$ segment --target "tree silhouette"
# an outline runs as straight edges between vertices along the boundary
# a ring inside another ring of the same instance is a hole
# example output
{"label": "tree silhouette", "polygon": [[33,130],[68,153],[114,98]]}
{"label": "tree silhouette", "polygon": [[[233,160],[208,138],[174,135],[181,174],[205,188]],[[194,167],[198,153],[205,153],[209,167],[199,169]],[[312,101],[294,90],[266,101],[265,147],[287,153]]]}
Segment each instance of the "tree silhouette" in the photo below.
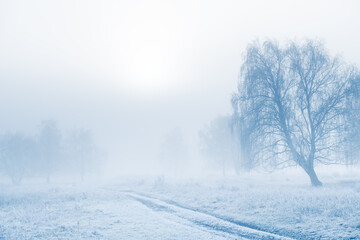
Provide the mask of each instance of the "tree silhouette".
{"label": "tree silhouette", "polygon": [[252,156],[262,162],[268,162],[283,167],[295,164],[303,168],[310,178],[312,186],[322,186],[314,170],[314,166],[316,162],[328,164],[343,161],[339,154],[345,140],[346,123],[345,119],[346,111],[346,98],[349,93],[350,82],[358,77],[358,71],[353,67],[347,65],[338,58],[331,58],[321,43],[309,40],[302,43],[289,42],[286,47],[280,47],[275,41],[266,41],[262,44],[255,42],[248,47],[241,70],[240,80],[238,86],[238,90],[233,96],[232,100],[235,113],[245,126],[253,126],[249,135],[252,141]]}

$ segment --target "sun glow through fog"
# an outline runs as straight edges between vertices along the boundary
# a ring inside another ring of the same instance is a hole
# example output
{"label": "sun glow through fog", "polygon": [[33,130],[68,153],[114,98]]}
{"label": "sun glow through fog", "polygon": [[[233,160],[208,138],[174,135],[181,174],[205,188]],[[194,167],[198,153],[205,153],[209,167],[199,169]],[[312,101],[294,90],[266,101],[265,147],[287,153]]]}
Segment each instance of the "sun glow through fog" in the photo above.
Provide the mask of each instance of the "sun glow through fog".
{"label": "sun glow through fog", "polygon": [[121,31],[118,36],[120,45],[119,53],[122,69],[120,69],[123,79],[128,87],[133,91],[148,94],[155,94],[166,90],[175,84],[176,74],[172,68],[177,60],[176,55],[182,40],[181,36],[177,36],[178,25],[176,21],[176,16],[172,14],[175,10],[172,5],[165,3],[157,4],[144,2],[141,4],[134,4],[125,16],[121,16]]}

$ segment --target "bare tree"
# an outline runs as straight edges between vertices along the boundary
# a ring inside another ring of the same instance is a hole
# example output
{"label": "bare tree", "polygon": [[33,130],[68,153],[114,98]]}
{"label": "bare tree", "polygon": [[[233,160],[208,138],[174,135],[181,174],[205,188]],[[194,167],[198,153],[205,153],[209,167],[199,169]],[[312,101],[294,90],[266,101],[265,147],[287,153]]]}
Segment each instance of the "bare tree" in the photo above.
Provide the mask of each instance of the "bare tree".
{"label": "bare tree", "polygon": [[75,161],[77,166],[76,166],[79,171],[80,171],[81,181],[84,181],[85,173],[87,169],[85,169],[91,165],[91,158],[94,157],[95,146],[94,145],[92,135],[90,130],[81,129],[77,129],[73,131],[72,132],[69,141],[69,146],[71,154]]}
{"label": "bare tree", "polygon": [[351,84],[350,90],[346,100],[346,109],[347,107],[346,115],[347,119],[346,120],[347,123],[346,128],[346,140],[344,148],[345,152],[345,156],[346,164],[349,165],[358,163],[360,159],[359,157],[360,149],[360,74],[358,77],[352,79]]}
{"label": "bare tree", "polygon": [[248,171],[256,167],[259,163],[255,157],[253,150],[254,150],[253,146],[256,141],[254,141],[252,131],[257,127],[256,125],[260,122],[253,120],[255,119],[250,120],[242,116],[239,115],[237,102],[236,98],[232,98],[233,109],[235,110],[231,119],[231,132],[234,144],[235,144],[235,151],[237,155],[236,157],[235,168],[236,172],[239,173],[241,169]]}
{"label": "bare tree", "polygon": [[213,160],[215,160],[216,165],[221,165],[223,175],[225,176],[226,169],[226,165],[231,162],[236,163],[235,156],[236,158],[236,149],[237,145],[232,136],[231,127],[231,118],[228,116],[220,116],[213,120],[209,125],[204,127],[199,133],[200,141],[200,146],[203,154]]}
{"label": "bare tree", "polygon": [[262,44],[256,42],[248,46],[241,70],[240,80],[238,86],[238,92],[234,94],[232,99],[234,110],[251,130],[250,134],[252,142],[252,156],[260,161],[267,162],[284,167],[295,164],[303,168],[310,178],[312,186],[322,186],[314,170],[315,162],[328,164],[333,163],[338,163],[342,161],[340,155],[345,136],[346,122],[344,117],[346,113],[346,98],[349,93],[350,82],[359,74],[355,69],[346,65],[338,58],[331,58],[324,49],[321,43],[308,40],[302,43],[291,42],[285,47],[280,47],[276,42],[266,41]]}
{"label": "bare tree", "polygon": [[161,160],[161,164],[165,167],[167,171],[171,172],[173,174],[178,174],[181,169],[182,171],[185,165],[186,167],[186,162],[188,158],[188,146],[186,143],[183,131],[179,128],[175,128],[169,132],[165,135],[163,141],[160,146],[159,152],[159,156]]}
{"label": "bare tree", "polygon": [[36,154],[36,142],[31,138],[24,135],[20,133],[8,133],[0,137],[1,155],[1,161],[4,169],[7,174],[11,179],[14,184],[19,184],[26,173],[28,173],[35,158]]}
{"label": "bare tree", "polygon": [[54,162],[57,157],[59,157],[60,149],[61,133],[57,126],[56,122],[52,120],[41,121],[40,132],[38,139],[40,152],[40,153],[44,162],[44,168],[46,176],[46,182],[50,184],[50,177],[52,173],[53,169]]}

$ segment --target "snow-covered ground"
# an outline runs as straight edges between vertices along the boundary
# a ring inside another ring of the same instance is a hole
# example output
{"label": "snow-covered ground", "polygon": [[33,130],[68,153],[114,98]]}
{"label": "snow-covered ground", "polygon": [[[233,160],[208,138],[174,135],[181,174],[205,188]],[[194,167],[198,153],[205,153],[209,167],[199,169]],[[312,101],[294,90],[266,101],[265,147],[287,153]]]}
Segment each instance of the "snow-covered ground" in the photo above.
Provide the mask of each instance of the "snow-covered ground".
{"label": "snow-covered ground", "polygon": [[5,183],[0,184],[0,239],[239,239],[243,238],[270,239],[292,238],[299,239],[360,239],[360,178],[359,171],[345,169],[341,171],[319,171],[319,175],[325,184],[322,188],[314,188],[310,186],[306,177],[299,171],[276,172],[271,174],[255,173],[245,173],[239,176],[230,176],[224,177],[213,175],[203,177],[182,179],[149,177],[122,178],[112,182],[92,184],[54,184],[46,185],[30,183],[15,186]]}
{"label": "snow-covered ground", "polygon": [[184,206],[220,217],[253,228],[299,239],[360,239],[360,176],[359,171],[345,170],[321,173],[324,184],[323,188],[315,188],[310,186],[307,178],[301,172],[285,173],[279,172],[265,176],[261,174],[252,173],[241,176],[220,178],[216,177],[201,181],[196,181],[185,183],[173,182],[156,185],[148,194],[157,198],[174,201]]}
{"label": "snow-covered ground", "polygon": [[232,239],[224,234],[220,235],[204,228],[194,227],[188,222],[178,218],[166,216],[129,197],[122,193],[107,190],[100,186],[93,188],[64,186],[50,187],[42,187],[38,186],[36,191],[28,191],[28,188],[2,189],[0,204],[0,239]]}

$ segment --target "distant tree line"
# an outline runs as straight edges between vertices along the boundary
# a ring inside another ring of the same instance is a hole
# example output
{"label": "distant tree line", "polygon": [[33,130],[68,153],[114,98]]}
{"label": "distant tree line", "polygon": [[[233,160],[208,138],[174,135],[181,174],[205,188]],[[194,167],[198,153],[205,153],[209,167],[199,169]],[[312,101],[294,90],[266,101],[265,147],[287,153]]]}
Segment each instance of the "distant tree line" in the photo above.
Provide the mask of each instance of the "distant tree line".
{"label": "distant tree line", "polygon": [[90,130],[80,129],[73,130],[68,134],[63,134],[54,120],[47,120],[41,122],[37,135],[29,136],[19,132],[12,133],[10,132],[0,135],[0,172],[8,176],[14,184],[19,184],[24,177],[43,177],[48,184],[55,173],[64,174],[78,174],[83,182],[85,173],[99,160],[99,152],[95,144]]}
{"label": "distant tree line", "polygon": [[295,165],[301,167],[309,177],[313,186],[321,186],[322,182],[318,178],[314,169],[317,164],[354,164],[359,161],[360,143],[360,74],[357,68],[346,63],[339,57],[331,57],[321,42],[310,40],[300,42],[289,42],[280,46],[276,41],[254,42],[249,44],[243,58],[237,91],[233,95],[232,99],[233,113],[231,117],[217,119],[200,134],[205,151],[216,158],[224,165],[225,159],[230,159],[236,169],[251,169],[258,166],[281,168]]}

